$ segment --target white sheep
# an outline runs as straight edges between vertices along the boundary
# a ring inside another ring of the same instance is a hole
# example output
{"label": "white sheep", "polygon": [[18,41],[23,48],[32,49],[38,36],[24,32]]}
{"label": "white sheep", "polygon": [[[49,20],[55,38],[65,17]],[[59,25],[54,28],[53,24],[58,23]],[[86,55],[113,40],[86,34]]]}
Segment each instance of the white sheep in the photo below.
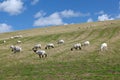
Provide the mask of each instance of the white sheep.
{"label": "white sheep", "polygon": [[75,49],[77,49],[75,50],[80,49],[81,51],[82,47],[81,49],[81,44],[79,43],[76,44],[75,43],[71,49],[72,52],[74,48]]}
{"label": "white sheep", "polygon": [[43,50],[38,50],[33,48],[33,51],[40,56],[38,57],[40,58],[47,57],[47,53]]}
{"label": "white sheep", "polygon": [[52,43],[50,43],[46,45],[45,48],[45,49],[54,48],[54,44]]}
{"label": "white sheep", "polygon": [[22,38],[24,37],[21,35],[18,35],[10,37],[11,39]]}
{"label": "white sheep", "polygon": [[19,38],[19,35],[15,35],[17,36],[14,36],[14,38]]}
{"label": "white sheep", "polygon": [[64,40],[60,40],[56,43],[61,44],[65,43],[64,42]]}
{"label": "white sheep", "polygon": [[14,53],[19,52],[23,51],[21,50],[23,49],[19,46],[15,46],[11,45],[10,47]]}
{"label": "white sheep", "polygon": [[10,37],[10,39],[14,39],[14,37]]}
{"label": "white sheep", "polygon": [[17,42],[18,44],[22,42],[23,41],[18,40]]}
{"label": "white sheep", "polygon": [[84,41],[86,42],[82,43],[82,46],[86,46],[90,45],[90,42],[88,41]]}
{"label": "white sheep", "polygon": [[13,52],[14,45],[11,45],[10,47],[12,50]]}
{"label": "white sheep", "polygon": [[37,44],[32,48],[37,49],[39,49],[37,48],[41,49],[41,44]]}
{"label": "white sheep", "polygon": [[100,47],[101,52],[102,51],[107,50],[107,43],[102,43]]}
{"label": "white sheep", "polygon": [[4,40],[3,43],[6,43],[6,40]]}

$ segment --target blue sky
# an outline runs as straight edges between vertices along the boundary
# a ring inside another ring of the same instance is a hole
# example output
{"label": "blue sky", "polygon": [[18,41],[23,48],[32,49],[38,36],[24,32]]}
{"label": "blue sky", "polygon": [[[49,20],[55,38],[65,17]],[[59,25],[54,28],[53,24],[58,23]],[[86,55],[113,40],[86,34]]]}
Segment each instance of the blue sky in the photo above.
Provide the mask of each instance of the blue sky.
{"label": "blue sky", "polygon": [[79,23],[92,22],[109,20],[113,20],[120,19],[120,0],[0,0],[0,33],[13,31],[20,30],[30,29],[35,28],[51,26],[60,25],[74,24]]}

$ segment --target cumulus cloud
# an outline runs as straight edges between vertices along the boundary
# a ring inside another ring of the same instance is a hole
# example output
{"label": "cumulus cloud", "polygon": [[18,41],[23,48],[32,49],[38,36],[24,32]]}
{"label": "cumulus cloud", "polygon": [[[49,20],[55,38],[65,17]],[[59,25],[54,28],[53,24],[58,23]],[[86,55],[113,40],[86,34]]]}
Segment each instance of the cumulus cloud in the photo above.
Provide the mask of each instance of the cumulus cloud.
{"label": "cumulus cloud", "polygon": [[90,18],[86,21],[89,22],[93,22],[93,20],[94,19]]}
{"label": "cumulus cloud", "polygon": [[32,0],[31,4],[34,5],[38,3],[40,1],[38,0]]}
{"label": "cumulus cloud", "polygon": [[37,12],[34,16],[34,18],[38,18],[42,17],[46,15],[46,13],[42,11]]}
{"label": "cumulus cloud", "polygon": [[113,20],[115,19],[106,14],[104,14],[99,16],[98,17],[98,21],[104,21],[109,20]]}
{"label": "cumulus cloud", "polygon": [[4,1],[0,3],[0,11],[3,11],[8,13],[12,15],[16,15],[21,13],[23,10],[24,9],[22,0],[4,0]]}
{"label": "cumulus cloud", "polygon": [[63,22],[64,17],[65,18],[78,17],[83,17],[91,15],[88,13],[83,13],[85,14],[78,12],[76,12],[72,10],[66,10],[59,12],[55,12],[48,16],[44,16],[47,14],[46,13],[42,11],[41,13],[41,11],[35,14],[34,17],[38,19],[36,20],[35,21],[33,25],[34,26],[43,26],[56,25],[63,25],[68,23]]}
{"label": "cumulus cloud", "polygon": [[60,17],[58,13],[54,13],[49,16],[47,17],[42,17],[40,18],[34,22],[34,26],[44,26],[55,25],[59,25],[64,24],[64,23]]}
{"label": "cumulus cloud", "polygon": [[8,32],[12,31],[12,26],[8,25],[4,23],[0,23],[0,33]]}
{"label": "cumulus cloud", "polygon": [[87,13],[86,14],[84,13],[85,14],[78,12],[76,12],[72,10],[65,10],[61,12],[60,11],[60,15],[63,17],[74,17],[85,16],[89,16],[91,14]]}

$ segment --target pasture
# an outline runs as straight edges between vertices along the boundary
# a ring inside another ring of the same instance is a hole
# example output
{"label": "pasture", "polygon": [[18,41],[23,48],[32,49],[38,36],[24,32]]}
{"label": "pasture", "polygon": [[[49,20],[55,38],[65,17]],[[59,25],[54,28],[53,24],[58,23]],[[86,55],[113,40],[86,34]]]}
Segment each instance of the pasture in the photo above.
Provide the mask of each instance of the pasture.
{"label": "pasture", "polygon": [[[60,26],[56,26],[43,28],[39,28],[28,30],[18,31],[0,34],[0,80],[119,80],[120,78],[120,20],[115,20],[113,21],[95,22],[89,23],[77,24]],[[36,44],[40,44],[39,43],[42,45],[42,49],[46,51],[48,55],[47,58],[41,58],[40,60],[39,56],[32,51],[32,47]],[[72,51],[70,50],[74,43],[81,43],[88,40],[90,41],[90,45],[85,47],[82,47],[82,50],[74,50]],[[15,53],[11,52],[10,48],[10,45],[18,45],[22,47],[23,51],[19,53]],[[102,43],[105,42],[108,44],[108,50],[106,51],[99,51],[101,43]],[[54,43],[55,47],[55,48],[45,50],[45,45],[48,43]],[[23,38],[12,39],[8,39],[12,36],[16,36],[14,35],[23,35]],[[57,44],[57,41],[61,39],[62,39],[66,42],[63,44]],[[17,40],[23,41],[22,42],[21,44],[16,44]],[[3,43],[3,40],[6,40],[6,43]]]}

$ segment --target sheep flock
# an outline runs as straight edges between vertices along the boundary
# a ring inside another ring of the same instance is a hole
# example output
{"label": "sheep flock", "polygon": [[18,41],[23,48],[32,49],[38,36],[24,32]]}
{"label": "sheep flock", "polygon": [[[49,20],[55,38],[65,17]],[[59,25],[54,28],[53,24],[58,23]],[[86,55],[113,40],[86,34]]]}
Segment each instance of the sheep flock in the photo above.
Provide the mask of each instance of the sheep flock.
{"label": "sheep flock", "polygon": [[[34,45],[35,46],[31,46],[32,52],[37,54],[38,56],[39,54],[39,58],[46,58],[48,56],[47,51],[48,53],[50,52],[46,50],[48,50],[54,48],[58,45],[61,46],[65,46],[63,45],[68,43],[64,43],[66,42],[62,39],[61,39],[56,42],[58,43],[47,43],[47,44],[43,46],[39,43]],[[76,43],[73,43],[70,48],[71,51],[76,50],[81,50],[85,47],[90,48],[88,47],[92,47],[90,45],[90,41],[86,40],[86,41],[79,43],[80,42]],[[21,46],[19,46],[23,43],[22,42],[21,40],[17,40],[16,43],[16,45],[11,44],[10,48],[13,53],[22,52],[23,51]],[[106,47],[108,47],[107,44],[108,43],[101,43],[99,49],[101,52],[104,51],[108,50],[108,48]],[[19,36],[14,36],[14,38],[22,38],[24,37],[21,35]],[[5,40],[3,40],[3,43],[7,43],[7,41]],[[9,38],[12,39],[13,39],[13,38]]]}

